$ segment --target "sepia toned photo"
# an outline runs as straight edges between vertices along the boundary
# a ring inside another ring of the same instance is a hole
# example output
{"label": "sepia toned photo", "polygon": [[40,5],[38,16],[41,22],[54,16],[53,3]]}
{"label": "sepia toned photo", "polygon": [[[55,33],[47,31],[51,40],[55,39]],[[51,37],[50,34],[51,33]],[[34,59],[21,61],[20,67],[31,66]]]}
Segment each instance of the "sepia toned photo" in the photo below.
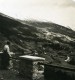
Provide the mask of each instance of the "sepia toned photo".
{"label": "sepia toned photo", "polygon": [[75,80],[75,0],[0,0],[0,80]]}

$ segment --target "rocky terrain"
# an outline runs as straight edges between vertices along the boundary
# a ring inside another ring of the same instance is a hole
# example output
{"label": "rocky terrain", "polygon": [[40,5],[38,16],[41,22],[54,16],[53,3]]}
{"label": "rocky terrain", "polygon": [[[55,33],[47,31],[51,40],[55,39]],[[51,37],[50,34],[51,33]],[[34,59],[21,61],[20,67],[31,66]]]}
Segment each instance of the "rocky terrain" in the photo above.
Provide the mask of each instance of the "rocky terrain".
{"label": "rocky terrain", "polygon": [[38,54],[38,56],[41,56],[46,58],[46,62],[51,63],[51,62],[58,63],[62,63],[63,60],[66,59],[66,55],[69,54],[73,56],[75,55],[75,31],[72,30],[63,26],[56,24],[52,22],[46,22],[34,21],[28,20],[30,21],[24,21],[15,19],[1,13],[0,14],[0,50],[2,51],[4,45],[6,40],[10,40],[11,44],[11,51],[15,52],[16,56],[27,54],[28,55],[33,55],[34,50],[37,50]]}

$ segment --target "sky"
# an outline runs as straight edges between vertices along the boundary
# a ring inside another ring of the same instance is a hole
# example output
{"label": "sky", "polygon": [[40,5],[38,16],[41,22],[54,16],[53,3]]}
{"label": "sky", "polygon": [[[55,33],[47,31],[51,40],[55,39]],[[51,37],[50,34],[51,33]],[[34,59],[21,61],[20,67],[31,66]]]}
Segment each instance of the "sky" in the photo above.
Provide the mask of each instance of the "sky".
{"label": "sky", "polygon": [[0,0],[0,12],[12,17],[24,20],[28,19],[35,20],[44,21],[48,21],[56,23],[62,25],[66,27],[70,27],[71,29],[75,30],[75,0]]}

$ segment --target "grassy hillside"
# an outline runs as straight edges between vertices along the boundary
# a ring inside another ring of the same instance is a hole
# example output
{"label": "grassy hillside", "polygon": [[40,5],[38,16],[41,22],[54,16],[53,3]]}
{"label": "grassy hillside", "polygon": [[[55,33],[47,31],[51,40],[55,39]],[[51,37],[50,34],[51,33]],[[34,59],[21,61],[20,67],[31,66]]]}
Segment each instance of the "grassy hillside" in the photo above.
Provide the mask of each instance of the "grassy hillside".
{"label": "grassy hillside", "polygon": [[67,54],[75,55],[75,31],[73,31],[70,29],[66,28],[63,26],[50,22],[46,22],[32,21],[23,21],[14,19],[2,14],[0,16],[0,43],[1,47],[0,45],[0,50],[2,50],[4,43],[6,40],[10,40],[12,44],[11,46],[11,50],[15,52],[17,56],[18,55],[21,55],[26,54],[33,55],[34,50],[37,50],[38,54],[39,52],[38,56],[41,56],[46,58],[46,62],[62,63],[62,62],[66,57]]}

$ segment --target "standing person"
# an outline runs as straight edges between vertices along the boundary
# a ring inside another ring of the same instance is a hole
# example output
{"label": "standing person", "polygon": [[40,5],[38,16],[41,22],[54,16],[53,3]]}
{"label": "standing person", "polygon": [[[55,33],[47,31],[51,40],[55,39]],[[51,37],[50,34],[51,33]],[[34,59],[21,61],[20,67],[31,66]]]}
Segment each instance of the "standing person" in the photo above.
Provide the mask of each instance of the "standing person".
{"label": "standing person", "polygon": [[10,57],[11,57],[10,52],[10,43],[11,42],[7,41],[3,49],[2,60],[2,65],[1,63],[2,69],[8,69],[9,65]]}

